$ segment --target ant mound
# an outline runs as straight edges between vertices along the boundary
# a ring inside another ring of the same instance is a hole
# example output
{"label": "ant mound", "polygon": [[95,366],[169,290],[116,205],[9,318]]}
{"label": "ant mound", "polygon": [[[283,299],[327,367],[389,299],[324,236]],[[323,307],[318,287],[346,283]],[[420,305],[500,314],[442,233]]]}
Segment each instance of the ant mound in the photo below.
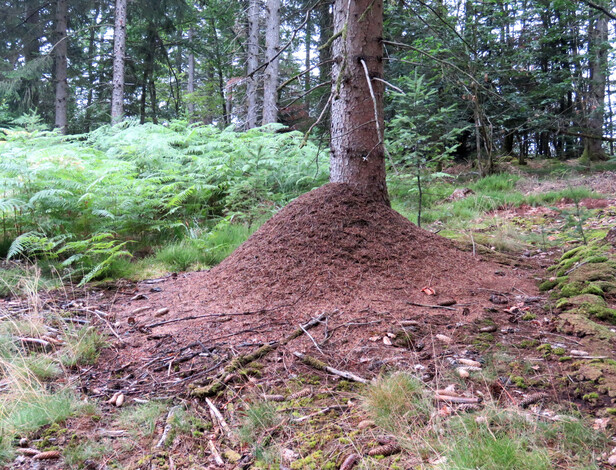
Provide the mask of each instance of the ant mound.
{"label": "ant mound", "polygon": [[[296,199],[265,224],[220,265],[207,272],[192,275],[191,282],[182,285],[191,301],[201,303],[204,310],[275,310],[299,312],[305,310],[374,308],[379,303],[390,304],[413,300],[431,304],[448,297],[460,301],[474,295],[477,288],[508,292],[516,282],[525,283],[516,272],[479,259],[459,249],[452,241],[421,229],[390,208],[345,184],[327,184]],[[430,287],[437,294],[433,297],[422,293],[423,287]],[[479,313],[483,309],[473,301],[470,309]]]}
{"label": "ant mound", "polygon": [[[524,271],[482,259],[460,249],[451,241],[417,227],[392,209],[344,184],[328,184],[296,199],[266,223],[219,266],[206,272],[182,273],[157,282],[155,289],[146,280],[138,286],[138,296],[134,290],[125,292],[131,299],[114,305],[119,333],[130,340],[114,353],[106,349],[103,362],[112,368],[100,377],[114,377],[113,364],[127,363],[168,384],[183,387],[205,373],[220,369],[227,359],[267,344],[279,342],[302,324],[316,317],[325,318],[308,334],[295,339],[290,347],[326,354],[329,364],[355,369],[375,367],[389,359],[409,368],[418,357],[398,353],[385,336],[396,337],[395,329],[404,324],[414,324],[413,342],[401,346],[436,351],[441,345],[433,343],[434,332],[446,332],[456,340],[467,341],[472,322],[483,322],[488,307],[492,324],[507,325],[509,313],[504,309],[522,293],[535,296],[537,289]],[[282,366],[279,358],[271,358],[273,371]]]}

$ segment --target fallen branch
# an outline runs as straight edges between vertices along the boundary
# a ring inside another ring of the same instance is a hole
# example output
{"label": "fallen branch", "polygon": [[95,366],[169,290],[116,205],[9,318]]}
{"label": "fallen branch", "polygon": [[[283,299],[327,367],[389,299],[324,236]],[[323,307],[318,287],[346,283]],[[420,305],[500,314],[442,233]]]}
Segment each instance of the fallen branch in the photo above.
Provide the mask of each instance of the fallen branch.
{"label": "fallen branch", "polygon": [[158,448],[162,447],[165,443],[172,428],[172,419],[175,414],[178,410],[183,407],[180,405],[176,405],[171,408],[166,418],[166,424],[163,431],[161,437],[157,443],[155,447]]}
{"label": "fallen branch", "polygon": [[327,314],[323,313],[306,323],[278,343],[266,344],[250,354],[235,357],[230,364],[214,377],[210,385],[203,387],[194,388],[191,393],[194,396],[200,398],[216,395],[224,389],[223,379],[228,375],[240,369],[251,362],[255,361],[267,355],[271,352],[286,344],[302,335],[308,330],[320,324],[325,318]]}
{"label": "fallen branch", "polygon": [[211,452],[214,458],[215,462],[218,466],[222,466],[224,465],[224,461],[215,446],[212,440],[208,440],[208,444]]}
{"label": "fallen branch", "polygon": [[478,397],[471,398],[454,396],[444,395],[435,394],[435,400],[444,402],[448,403],[461,404],[476,404],[481,403],[482,399]]}
{"label": "fallen branch", "polygon": [[297,418],[293,418],[291,421],[294,423],[299,423],[307,420],[313,417],[335,410],[345,411],[345,410],[349,409],[349,406],[341,405],[333,405],[324,408],[314,413],[301,417]]}
{"label": "fallen branch", "polygon": [[412,302],[410,301],[406,301],[407,304],[415,306],[422,307],[440,309],[444,309],[449,310],[456,311],[459,309],[452,307],[437,305],[425,304]]}
{"label": "fallen branch", "polygon": [[356,375],[350,372],[336,369],[329,366],[325,363],[317,359],[296,351],[292,353],[305,364],[314,368],[318,370],[325,371],[352,381],[368,384],[371,382],[366,379]]}
{"label": "fallen branch", "polygon": [[213,403],[212,401],[207,398],[205,400],[214,421],[218,423],[220,427],[230,440],[235,441],[234,437],[229,426],[225,420],[222,414],[218,409]]}

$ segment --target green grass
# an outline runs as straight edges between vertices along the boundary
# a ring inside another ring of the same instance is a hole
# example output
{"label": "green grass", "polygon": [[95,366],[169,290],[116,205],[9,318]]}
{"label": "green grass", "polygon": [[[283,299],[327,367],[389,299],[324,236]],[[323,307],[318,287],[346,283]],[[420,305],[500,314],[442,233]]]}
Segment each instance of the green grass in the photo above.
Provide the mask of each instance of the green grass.
{"label": "green grass", "polygon": [[80,469],[84,468],[84,463],[89,460],[95,462],[100,460],[108,451],[108,447],[101,443],[87,441],[77,444],[70,444],[63,449],[62,453],[65,461],[69,469]]}
{"label": "green grass", "polygon": [[277,413],[275,405],[268,402],[257,402],[249,405],[245,411],[241,426],[238,432],[240,440],[244,444],[256,445],[258,439],[265,430],[270,429],[280,422],[281,416]]}
{"label": "green grass", "polygon": [[212,267],[218,264],[228,256],[260,226],[261,221],[250,226],[243,224],[236,224],[222,223],[218,225],[211,231],[198,238],[186,239],[180,242],[164,246],[154,255],[152,262],[161,264],[167,269],[173,271],[184,271],[194,268]]}
{"label": "green grass", "polygon": [[61,359],[61,363],[67,367],[74,367],[80,365],[90,365],[95,363],[99,356],[102,348],[106,346],[106,341],[96,329],[92,327],[85,327],[76,331],[70,332],[66,335],[66,343]]}
{"label": "green grass", "polygon": [[152,401],[147,403],[127,407],[122,409],[118,417],[118,421],[121,426],[129,430],[134,434],[142,436],[153,436],[156,430],[156,423],[167,410],[169,406],[165,403]]}
{"label": "green grass", "polygon": [[392,435],[405,450],[428,459],[444,457],[446,470],[547,470],[557,468],[566,468],[570,470],[581,470],[600,469],[596,459],[607,448],[608,436],[595,430],[582,417],[569,417],[563,414],[559,421],[543,420],[539,418],[529,419],[518,409],[505,409],[500,404],[488,402],[482,410],[472,413],[463,413],[442,417],[437,412],[437,408],[431,400],[432,393],[418,379],[406,373],[398,373],[382,378],[367,388],[363,398],[364,407],[380,429]]}

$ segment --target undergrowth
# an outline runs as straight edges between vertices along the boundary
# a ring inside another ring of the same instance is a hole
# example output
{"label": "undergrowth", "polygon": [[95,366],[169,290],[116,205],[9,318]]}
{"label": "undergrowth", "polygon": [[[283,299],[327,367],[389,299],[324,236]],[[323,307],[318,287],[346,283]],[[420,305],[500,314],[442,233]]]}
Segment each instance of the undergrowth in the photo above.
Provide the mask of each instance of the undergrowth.
{"label": "undergrowth", "polygon": [[[119,259],[167,245],[172,239],[177,243],[194,237],[193,233],[208,231],[223,218],[232,216],[237,228],[229,230],[228,237],[245,239],[246,228],[256,219],[269,215],[293,198],[324,183],[327,172],[326,157],[317,165],[317,148],[311,142],[301,148],[302,133],[296,132],[277,132],[280,126],[270,126],[239,133],[230,128],[222,131],[212,126],[189,126],[183,121],[172,122],[169,126],[141,125],[128,121],[119,126],[104,126],[86,135],[66,137],[46,132],[5,131],[5,140],[0,142],[0,257],[42,259],[53,261],[61,274],[85,282],[112,274]],[[178,266],[187,266],[196,249],[204,249],[209,253],[202,262],[207,265],[218,263],[237,242],[215,241],[217,234],[210,243],[204,236],[201,247],[191,241],[179,251],[194,251],[185,255],[163,253],[161,257]]]}
{"label": "undergrowth", "polygon": [[443,462],[435,468],[445,468],[449,470],[464,470],[478,468],[485,470],[546,470],[556,468],[567,468],[571,470],[598,469],[597,457],[606,450],[607,436],[595,430],[579,416],[558,415],[557,419],[543,419],[518,409],[505,408],[489,400],[480,411],[455,413],[450,416],[441,414],[431,400],[433,393],[419,380],[405,373],[398,373],[379,380],[367,389],[364,399],[364,408],[373,418],[378,427],[394,436],[401,447],[413,455],[420,455],[423,459]]}

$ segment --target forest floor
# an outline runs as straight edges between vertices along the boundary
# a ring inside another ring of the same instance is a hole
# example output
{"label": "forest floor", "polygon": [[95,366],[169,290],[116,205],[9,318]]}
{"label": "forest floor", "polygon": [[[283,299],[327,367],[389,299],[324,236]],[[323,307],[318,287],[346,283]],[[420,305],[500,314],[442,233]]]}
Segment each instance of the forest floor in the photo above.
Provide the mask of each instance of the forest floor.
{"label": "forest floor", "polygon": [[[63,370],[29,377],[20,393],[48,397],[50,402],[24,401],[13,414],[26,421],[57,407],[55,423],[15,434],[2,434],[0,454],[12,459],[6,468],[173,469],[244,468],[337,469],[484,469],[612,468],[616,409],[616,237],[604,239],[616,222],[616,174],[604,172],[571,179],[522,177],[516,189],[528,195],[584,185],[593,191],[592,197],[561,199],[545,205],[500,206],[465,225],[453,241],[417,227],[395,212],[362,197],[343,185],[327,185],[295,200],[269,221],[223,263],[209,271],[171,274],[157,279],[115,282],[0,299],[0,315],[12,323],[8,333],[42,357],[60,358]],[[8,390],[10,377],[0,380],[0,401],[3,386]],[[437,221],[427,229],[447,231]],[[51,372],[51,362],[42,362],[39,368]]]}

